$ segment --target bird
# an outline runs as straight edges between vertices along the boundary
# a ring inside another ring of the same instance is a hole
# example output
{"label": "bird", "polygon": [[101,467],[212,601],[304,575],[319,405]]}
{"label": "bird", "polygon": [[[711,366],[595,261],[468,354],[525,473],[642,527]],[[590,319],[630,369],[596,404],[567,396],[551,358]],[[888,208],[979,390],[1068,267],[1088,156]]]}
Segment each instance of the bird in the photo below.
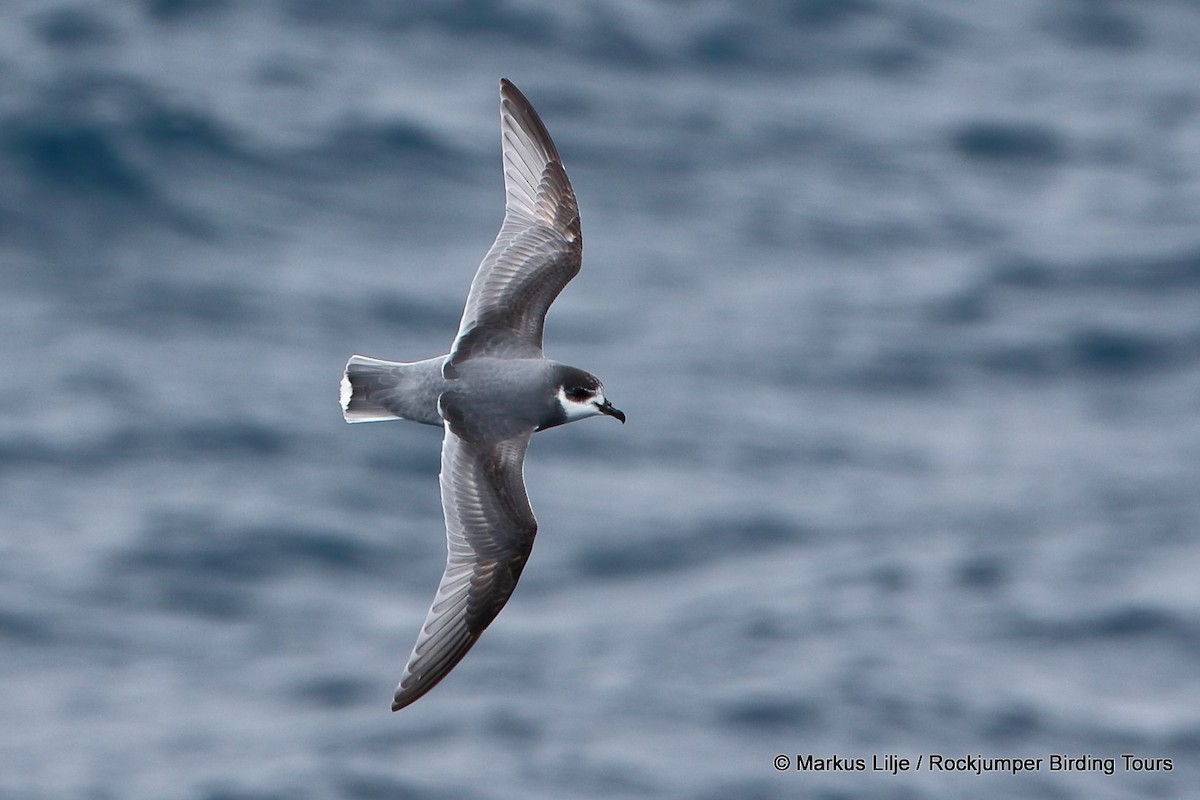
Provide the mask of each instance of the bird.
{"label": "bird", "polygon": [[447,354],[414,362],[394,362],[354,354],[347,362],[339,389],[344,420],[351,423],[402,419],[443,428],[439,482],[446,529],[447,557],[444,573],[394,695],[391,710],[403,709],[430,691],[460,662],[509,600],[531,553],[537,526],[523,479],[524,458],[533,433],[601,414],[625,422],[627,417],[606,398],[602,382],[590,372],[547,359],[543,353],[543,323],[549,307],[582,266],[582,238],[578,203],[557,149],[535,108],[510,80],[500,80],[501,141],[506,206],[501,228],[472,279],[458,331]]}

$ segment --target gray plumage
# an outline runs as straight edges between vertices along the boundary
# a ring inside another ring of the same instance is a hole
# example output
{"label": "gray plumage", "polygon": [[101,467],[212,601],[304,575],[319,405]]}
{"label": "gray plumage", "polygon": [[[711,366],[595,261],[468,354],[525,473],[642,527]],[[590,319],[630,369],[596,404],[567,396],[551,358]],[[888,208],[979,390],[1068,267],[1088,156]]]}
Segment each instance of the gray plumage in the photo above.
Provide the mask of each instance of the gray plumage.
{"label": "gray plumage", "polygon": [[430,690],[458,663],[510,598],[531,551],[537,525],[524,488],[523,461],[533,432],[602,413],[624,421],[626,417],[605,398],[601,382],[590,373],[545,359],[542,352],[543,321],[550,305],[581,267],[582,241],[576,199],[558,153],[544,125],[525,97],[509,81],[501,80],[501,121],[506,210],[503,226],[472,281],[459,330],[448,355],[406,364],[354,355],[347,364],[340,397],[347,422],[403,419],[444,427],[440,481],[448,550],[445,572],[394,697],[393,710],[407,706]]}

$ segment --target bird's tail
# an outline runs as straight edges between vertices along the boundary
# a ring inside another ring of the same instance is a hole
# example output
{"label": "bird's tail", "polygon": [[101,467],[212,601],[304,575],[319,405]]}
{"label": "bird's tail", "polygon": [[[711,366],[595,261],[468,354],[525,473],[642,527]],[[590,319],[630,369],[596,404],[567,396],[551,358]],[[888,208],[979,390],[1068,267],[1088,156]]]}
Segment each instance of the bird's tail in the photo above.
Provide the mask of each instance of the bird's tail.
{"label": "bird's tail", "polygon": [[405,418],[395,411],[394,396],[395,390],[401,382],[401,369],[405,364],[356,355],[352,355],[347,362],[340,389],[340,399],[345,421],[351,423],[400,419]]}

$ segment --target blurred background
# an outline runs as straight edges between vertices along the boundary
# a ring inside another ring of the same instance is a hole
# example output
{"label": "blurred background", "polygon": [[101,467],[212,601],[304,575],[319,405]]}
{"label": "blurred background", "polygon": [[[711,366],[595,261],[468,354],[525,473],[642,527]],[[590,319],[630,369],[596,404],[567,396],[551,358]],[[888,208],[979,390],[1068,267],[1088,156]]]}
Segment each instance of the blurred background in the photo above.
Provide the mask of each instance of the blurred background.
{"label": "blurred background", "polygon": [[[658,1],[9,0],[0,12],[0,646],[0,797],[15,800],[267,800],[273,798],[1194,798],[1200,774],[1200,7],[1195,2],[883,0]],[[469,657],[429,696],[395,716],[388,702],[441,574],[445,545],[437,486],[439,430],[404,423],[346,426],[337,404],[340,369],[351,352],[406,361],[446,352],[471,278],[502,220],[497,80],[505,76],[530,96],[557,141],[581,201],[586,267],[551,310],[547,355],[597,373],[630,424],[597,419],[536,436],[526,474],[542,531],[516,596]],[[1117,757],[1118,771],[974,775],[777,773],[775,755]],[[1125,772],[1120,754],[1173,759],[1172,771]]]}

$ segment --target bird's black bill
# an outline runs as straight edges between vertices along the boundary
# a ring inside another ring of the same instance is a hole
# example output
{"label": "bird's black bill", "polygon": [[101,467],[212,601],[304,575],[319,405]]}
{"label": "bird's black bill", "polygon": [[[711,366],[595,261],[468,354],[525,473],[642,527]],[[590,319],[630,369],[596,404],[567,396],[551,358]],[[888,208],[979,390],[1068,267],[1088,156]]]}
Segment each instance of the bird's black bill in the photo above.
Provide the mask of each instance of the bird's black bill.
{"label": "bird's black bill", "polygon": [[613,417],[617,419],[623,424],[626,422],[626,417],[624,413],[613,406],[611,402],[606,400],[604,403],[597,406],[598,410],[602,413]]}

